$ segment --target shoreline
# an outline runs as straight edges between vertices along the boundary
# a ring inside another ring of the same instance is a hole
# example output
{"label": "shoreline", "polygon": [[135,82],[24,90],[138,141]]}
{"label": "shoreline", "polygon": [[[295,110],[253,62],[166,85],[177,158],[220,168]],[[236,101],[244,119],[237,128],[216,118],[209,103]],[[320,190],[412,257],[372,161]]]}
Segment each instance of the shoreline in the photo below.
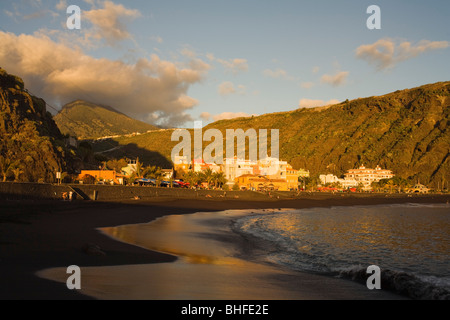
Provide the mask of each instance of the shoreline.
{"label": "shoreline", "polygon": [[[151,251],[114,240],[98,232],[97,228],[149,222],[166,215],[187,214],[206,211],[211,212],[232,209],[297,208],[382,204],[415,202],[420,203],[445,203],[450,200],[450,195],[431,195],[416,197],[383,197],[371,195],[367,197],[337,197],[333,194],[292,200],[279,200],[255,201],[212,199],[192,199],[160,198],[149,201],[81,202],[68,203],[51,201],[6,201],[1,204],[0,225],[0,245],[2,249],[0,255],[0,271],[7,276],[0,279],[0,299],[92,299],[77,292],[68,290],[66,285],[38,278],[35,273],[40,270],[57,267],[65,267],[74,264],[84,267],[115,266],[135,264],[151,264],[176,261],[175,257],[155,251]],[[87,255],[80,249],[88,243],[96,244],[107,254],[103,257]]]}

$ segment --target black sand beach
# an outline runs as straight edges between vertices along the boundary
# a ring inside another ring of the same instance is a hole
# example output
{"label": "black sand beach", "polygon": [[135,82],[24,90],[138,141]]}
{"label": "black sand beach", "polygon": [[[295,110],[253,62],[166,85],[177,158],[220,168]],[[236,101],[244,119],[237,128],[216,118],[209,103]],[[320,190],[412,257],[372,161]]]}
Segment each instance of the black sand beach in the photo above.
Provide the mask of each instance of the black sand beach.
{"label": "black sand beach", "polygon": [[[0,279],[0,299],[6,300],[29,299],[93,299],[76,291],[68,290],[65,284],[38,278],[34,273],[48,268],[65,267],[75,264],[81,267],[93,267],[147,264],[176,261],[174,256],[148,250],[116,241],[100,233],[97,228],[149,222],[165,215],[179,215],[205,211],[209,212],[233,209],[294,208],[385,204],[414,202],[419,203],[447,203],[450,199],[449,195],[428,195],[409,197],[405,195],[365,195],[318,194],[302,196],[296,199],[291,199],[258,201],[231,199],[198,199],[194,200],[170,198],[157,198],[153,200],[137,201],[96,202],[88,201],[73,202],[51,201],[3,201],[0,205],[0,271],[2,275]],[[299,272],[297,280],[305,285],[299,299],[338,299],[338,295],[332,290],[325,290],[331,280],[328,278]],[[401,297],[383,291],[373,295],[361,295],[361,290],[352,290],[353,282],[342,299],[397,299]],[[82,249],[86,244],[97,244],[107,255],[101,256],[87,255]],[[338,281],[349,281],[340,279],[331,279]],[[268,299],[278,299],[269,295]]]}

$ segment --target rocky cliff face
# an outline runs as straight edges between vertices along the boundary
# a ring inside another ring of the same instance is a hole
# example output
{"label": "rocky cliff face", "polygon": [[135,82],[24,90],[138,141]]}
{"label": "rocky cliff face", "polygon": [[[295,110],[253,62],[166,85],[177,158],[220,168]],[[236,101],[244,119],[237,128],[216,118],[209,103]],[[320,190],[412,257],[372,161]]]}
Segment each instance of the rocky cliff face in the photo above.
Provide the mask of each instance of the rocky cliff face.
{"label": "rocky cliff face", "polygon": [[64,138],[52,118],[51,114],[46,111],[46,105],[45,101],[29,94],[24,88],[24,83],[19,77],[9,74],[4,70],[0,68],[0,181],[47,182],[54,182],[57,171],[65,171],[69,155],[64,143]]}

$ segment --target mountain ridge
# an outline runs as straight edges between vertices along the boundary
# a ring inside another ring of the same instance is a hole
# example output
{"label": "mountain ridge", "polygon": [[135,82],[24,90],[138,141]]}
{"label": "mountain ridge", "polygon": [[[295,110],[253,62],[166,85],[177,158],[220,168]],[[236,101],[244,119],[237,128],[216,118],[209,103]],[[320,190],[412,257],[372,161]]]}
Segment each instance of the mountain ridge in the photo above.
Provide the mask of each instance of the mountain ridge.
{"label": "mountain ridge", "polygon": [[78,99],[63,106],[59,113],[54,116],[55,121],[63,134],[67,134],[82,139],[92,139],[110,136],[130,134],[137,132],[142,133],[151,130],[155,130],[159,129],[158,127],[132,118],[119,111],[112,107],[93,103]]}
{"label": "mountain ridge", "polygon": [[[411,181],[420,181],[424,183],[443,183],[450,181],[450,131],[448,127],[450,120],[450,80],[396,91],[379,96],[374,96],[346,101],[331,106],[314,108],[301,108],[290,111],[216,121],[204,127],[203,131],[212,128],[219,129],[225,138],[225,129],[279,129],[280,141],[280,158],[287,161],[296,169],[302,168],[309,170],[314,175],[322,173],[331,173],[341,177],[347,170],[364,164],[368,167],[380,166],[394,171],[396,175]],[[166,132],[152,132],[134,137],[120,137],[112,139],[116,145],[126,147],[132,153],[131,145],[140,150],[140,159],[144,159],[142,150],[158,152],[170,162],[171,149],[179,142],[171,142],[171,131]],[[204,142],[203,147],[208,146],[209,142]],[[100,143],[96,148],[102,150]],[[153,161],[150,156],[147,161]]]}

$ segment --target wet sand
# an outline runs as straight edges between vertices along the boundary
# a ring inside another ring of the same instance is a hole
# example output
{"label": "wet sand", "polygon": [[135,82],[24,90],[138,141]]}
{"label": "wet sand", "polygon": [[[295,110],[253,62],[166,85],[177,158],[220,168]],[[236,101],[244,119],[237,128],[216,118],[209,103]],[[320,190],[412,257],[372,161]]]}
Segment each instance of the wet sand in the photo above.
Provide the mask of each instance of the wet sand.
{"label": "wet sand", "polygon": [[[101,232],[118,240],[152,250],[177,256],[177,260],[171,263],[159,263],[144,265],[128,265],[124,266],[83,268],[83,281],[81,293],[100,299],[191,300],[258,300],[356,299],[399,299],[396,295],[378,291],[371,291],[359,284],[344,280],[292,271],[250,261],[245,258],[245,253],[257,250],[252,243],[232,231],[229,227],[232,220],[252,213],[255,210],[229,210],[220,212],[202,212],[193,214],[165,216],[147,224],[129,225],[105,228],[101,228]],[[64,283],[67,277],[65,268],[54,268],[40,271],[39,276]],[[280,209],[268,210],[264,213],[280,212]]]}
{"label": "wet sand", "polygon": [[[432,203],[449,201],[450,196],[406,197],[387,197],[383,196],[359,197],[323,195],[319,196],[292,200],[267,201],[159,199],[144,202],[128,201],[109,203],[84,202],[74,203],[48,202],[5,202],[0,205],[0,273],[5,276],[0,278],[0,299],[89,299],[93,298],[110,299],[303,299],[396,299],[401,297],[380,291],[370,291],[364,286],[345,280],[281,270],[233,258],[231,254],[225,254],[227,262],[219,264],[209,263],[192,263],[184,258],[179,258],[182,254],[175,252],[168,254],[117,241],[101,233],[96,229],[138,223],[147,223],[163,216],[174,215],[178,216],[198,212],[211,212],[232,209],[290,208],[323,207],[339,205],[351,205],[411,202],[427,202]],[[68,275],[60,273],[61,283],[37,277],[37,272],[51,268],[64,268],[74,264],[81,267],[85,285],[91,281],[94,292],[82,292],[68,290],[65,283]],[[106,256],[87,256],[81,249],[86,243],[95,243],[105,252]],[[224,254],[217,254],[216,249],[224,245],[222,239],[219,245],[213,244],[214,254],[223,258]],[[187,279],[199,285],[195,288],[184,285]],[[174,243],[184,229],[182,222]],[[232,235],[225,231],[224,236]],[[147,273],[143,282],[143,273]],[[228,243],[234,243],[234,238]]]}

